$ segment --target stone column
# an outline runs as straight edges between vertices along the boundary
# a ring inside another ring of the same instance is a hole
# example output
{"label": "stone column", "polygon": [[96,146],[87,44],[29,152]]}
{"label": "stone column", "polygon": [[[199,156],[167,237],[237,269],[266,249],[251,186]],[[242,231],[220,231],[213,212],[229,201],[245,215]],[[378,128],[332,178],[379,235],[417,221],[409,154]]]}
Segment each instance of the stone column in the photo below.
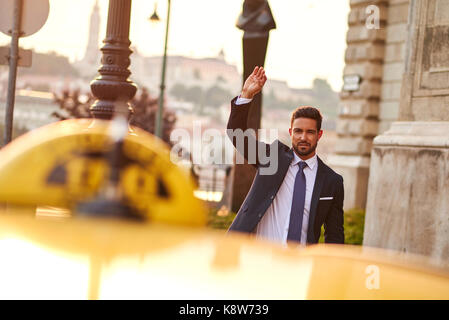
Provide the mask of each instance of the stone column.
{"label": "stone column", "polygon": [[[256,66],[264,66],[269,37],[269,31],[276,28],[274,18],[267,0],[245,0],[243,4],[243,10],[237,21],[237,27],[244,30],[242,45],[243,51],[243,75],[242,84],[252,72]],[[256,172],[255,168],[246,162],[243,164],[236,164],[234,160],[235,164],[232,173],[231,211],[237,212],[249,191]],[[248,116],[247,128],[252,129],[257,133],[261,126],[262,104],[262,92],[255,96],[251,104]]]}
{"label": "stone column", "polygon": [[[347,33],[347,48],[345,57],[346,65],[344,71],[344,76],[359,76],[361,80],[359,89],[355,91],[342,91],[340,97],[339,115],[337,123],[337,133],[338,137],[335,148],[335,154],[329,157],[329,165],[343,176],[345,190],[344,209],[365,208],[369,170],[370,156],[372,145],[372,140],[378,132],[379,103],[381,92],[381,84],[385,46],[386,31],[385,27],[388,10],[388,0],[350,0],[351,8],[348,19],[349,29]],[[371,5],[375,5],[379,10],[379,28],[368,28],[367,23],[368,16],[367,7]]]}
{"label": "stone column", "polygon": [[449,88],[449,0],[411,0],[407,41],[405,71],[403,78],[399,114],[399,121],[393,123],[390,129],[375,139],[371,158],[364,238],[364,245],[380,247],[426,255],[434,258],[436,263],[440,265],[449,266]]}
{"label": "stone column", "polygon": [[130,112],[132,112],[132,108],[128,102],[132,99],[136,92],[137,88],[128,78],[131,73],[128,69],[130,62],[129,56],[132,52],[130,49],[129,30],[130,24],[131,0],[110,0],[109,3],[107,29],[103,47],[101,48],[102,56],[101,62],[102,64],[99,70],[100,76],[91,82],[91,89],[93,94],[97,99],[90,109],[94,118],[105,119],[111,119],[113,116],[116,105],[127,105]]}

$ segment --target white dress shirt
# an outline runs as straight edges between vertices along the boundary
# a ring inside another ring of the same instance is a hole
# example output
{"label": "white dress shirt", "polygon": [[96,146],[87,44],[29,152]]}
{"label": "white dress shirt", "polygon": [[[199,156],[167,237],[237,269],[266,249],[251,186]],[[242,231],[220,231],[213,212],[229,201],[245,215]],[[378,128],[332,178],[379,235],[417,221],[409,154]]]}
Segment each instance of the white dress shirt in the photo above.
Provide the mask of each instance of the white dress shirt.
{"label": "white dress shirt", "polygon": [[[262,238],[276,242],[286,244],[290,219],[290,214],[292,205],[294,185],[296,176],[299,169],[298,163],[302,161],[294,151],[294,158],[291,163],[283,181],[272,203],[257,226],[256,235],[257,238]],[[307,242],[308,226],[312,195],[318,166],[316,153],[312,158],[306,160],[307,166],[303,169],[306,179],[306,190],[305,201],[300,243],[305,246]]]}
{"label": "white dress shirt", "polygon": [[[287,240],[293,196],[294,185],[296,176],[299,169],[298,163],[302,161],[297,154],[293,151],[294,157],[291,163],[283,181],[272,203],[265,213],[258,225],[256,231],[256,237],[284,244],[286,244]],[[312,158],[305,160],[307,166],[303,169],[306,179],[306,190],[304,212],[302,224],[301,239],[300,241],[301,245],[306,245],[307,239],[308,226],[312,195],[318,167],[317,155],[315,154]],[[238,97],[236,105],[247,103],[253,100]]]}

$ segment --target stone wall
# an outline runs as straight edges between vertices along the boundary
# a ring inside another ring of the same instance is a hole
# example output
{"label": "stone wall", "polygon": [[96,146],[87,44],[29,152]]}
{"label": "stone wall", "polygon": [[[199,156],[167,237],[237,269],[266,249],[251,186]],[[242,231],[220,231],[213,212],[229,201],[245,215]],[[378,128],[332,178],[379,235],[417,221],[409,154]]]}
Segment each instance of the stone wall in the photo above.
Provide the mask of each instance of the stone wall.
{"label": "stone wall", "polygon": [[[349,28],[347,36],[347,49],[345,58],[346,64],[343,75],[360,75],[362,79],[360,90],[353,92],[342,91],[337,128],[338,138],[335,154],[329,159],[329,164],[344,176],[345,184],[345,210],[356,207],[365,208],[366,204],[370,157],[374,137],[384,132],[390,127],[391,123],[398,120],[401,98],[402,82],[405,66],[408,21],[410,0],[352,0],[350,13],[348,19]],[[367,16],[366,9],[369,5],[376,5],[380,10],[380,29],[367,29],[366,22]]]}
{"label": "stone wall", "polygon": [[[356,207],[364,208],[366,204],[366,198],[370,156],[373,138],[378,134],[379,103],[382,89],[381,85],[385,52],[385,42],[387,34],[386,23],[388,15],[388,0],[350,0],[351,9],[348,17],[347,48],[345,57],[346,65],[344,71],[344,76],[357,75],[361,77],[360,89],[356,91],[342,91],[337,126],[338,137],[335,148],[335,154],[329,158],[329,165],[343,176],[345,189],[344,209],[348,209]],[[366,10],[369,5],[376,5],[380,10],[380,29],[368,28],[366,24],[368,15]]]}
{"label": "stone wall", "polygon": [[404,71],[405,64],[406,42],[408,33],[407,28],[409,9],[409,4],[410,0],[390,0],[389,2],[386,32],[385,52],[383,70],[381,96],[379,108],[379,123],[378,134],[385,132],[390,126],[392,122],[398,120],[400,100],[401,96],[402,78]]}
{"label": "stone wall", "polygon": [[430,256],[441,266],[449,267],[449,93],[449,0],[410,0],[410,11],[407,35],[405,61],[400,94],[398,121],[392,123],[389,129],[374,139],[371,159],[363,245],[386,248]]}
{"label": "stone wall", "polygon": [[449,267],[449,122],[433,122],[420,121],[418,122],[395,122],[389,130],[375,139],[370,170],[368,198],[363,245],[378,247],[396,250],[406,253],[426,255],[434,259],[435,264]]}

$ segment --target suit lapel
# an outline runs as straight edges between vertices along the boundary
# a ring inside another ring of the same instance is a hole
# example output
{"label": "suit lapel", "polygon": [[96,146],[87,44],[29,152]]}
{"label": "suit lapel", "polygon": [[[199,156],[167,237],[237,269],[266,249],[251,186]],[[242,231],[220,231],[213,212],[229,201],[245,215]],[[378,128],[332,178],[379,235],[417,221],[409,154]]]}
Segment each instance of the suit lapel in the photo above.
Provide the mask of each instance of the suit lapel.
{"label": "suit lapel", "polygon": [[277,193],[283,181],[291,163],[293,159],[293,151],[291,148],[290,150],[284,153],[283,152],[279,158],[278,169],[278,170],[276,174],[276,184],[275,182],[276,189],[274,194],[278,194]]}
{"label": "suit lapel", "polygon": [[318,163],[317,173],[316,177],[313,191],[312,195],[310,211],[309,216],[309,222],[308,229],[307,242],[311,243],[315,242],[314,228],[314,224],[319,197],[321,193],[321,190],[323,186],[325,176],[324,171],[324,165],[319,157],[317,157]]}

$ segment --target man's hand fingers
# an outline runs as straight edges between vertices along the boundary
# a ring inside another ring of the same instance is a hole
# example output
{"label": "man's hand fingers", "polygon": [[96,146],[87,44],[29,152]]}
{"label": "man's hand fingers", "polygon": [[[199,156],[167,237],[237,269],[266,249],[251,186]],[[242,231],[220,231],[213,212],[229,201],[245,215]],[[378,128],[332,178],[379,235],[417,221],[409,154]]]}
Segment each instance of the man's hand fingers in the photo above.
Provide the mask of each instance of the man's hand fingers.
{"label": "man's hand fingers", "polygon": [[266,71],[262,69],[262,71],[258,76],[258,80],[262,82],[263,83],[265,82],[267,77],[266,78],[265,72]]}
{"label": "man's hand fingers", "polygon": [[257,76],[259,69],[259,68],[260,67],[256,66],[253,71],[252,74],[252,75]]}
{"label": "man's hand fingers", "polygon": [[253,71],[252,73],[247,79],[244,84],[242,91],[241,97],[248,98],[252,98],[253,96],[261,91],[267,79],[264,68],[260,66],[256,66]]}
{"label": "man's hand fingers", "polygon": [[261,78],[261,76],[262,76],[264,72],[264,68],[262,67],[261,66],[258,70],[257,74],[257,78]]}

